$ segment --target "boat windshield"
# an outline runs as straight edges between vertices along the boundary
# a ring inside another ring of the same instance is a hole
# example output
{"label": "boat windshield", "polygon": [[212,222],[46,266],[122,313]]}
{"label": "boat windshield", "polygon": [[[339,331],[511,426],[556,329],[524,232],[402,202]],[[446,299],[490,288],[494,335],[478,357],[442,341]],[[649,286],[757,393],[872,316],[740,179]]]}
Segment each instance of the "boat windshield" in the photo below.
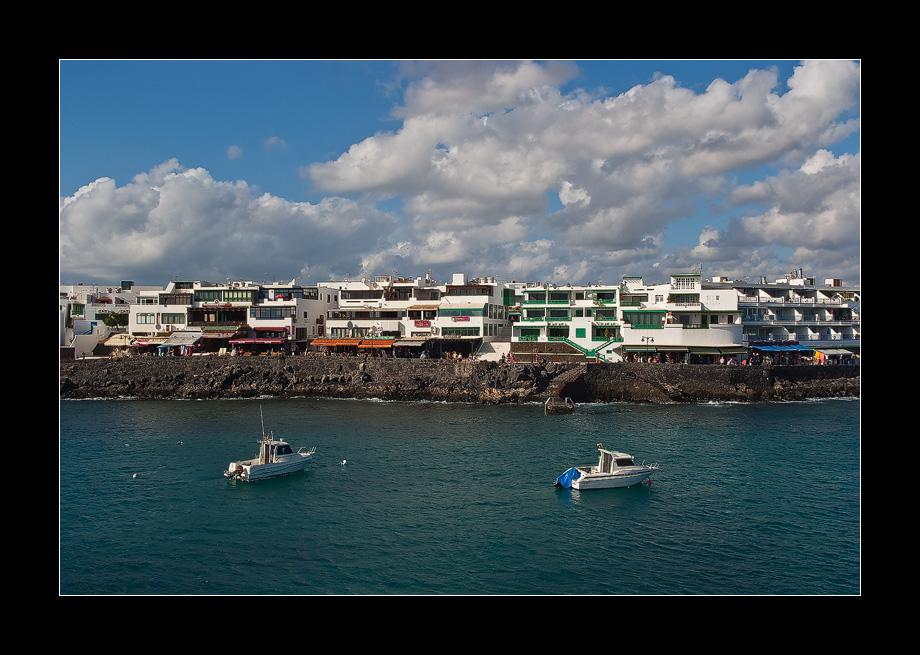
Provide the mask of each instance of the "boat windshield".
{"label": "boat windshield", "polygon": [[635,466],[634,462],[632,458],[617,458],[616,461],[617,466]]}
{"label": "boat windshield", "polygon": [[276,452],[277,455],[281,455],[292,454],[292,448],[287,444],[282,444],[277,447]]}

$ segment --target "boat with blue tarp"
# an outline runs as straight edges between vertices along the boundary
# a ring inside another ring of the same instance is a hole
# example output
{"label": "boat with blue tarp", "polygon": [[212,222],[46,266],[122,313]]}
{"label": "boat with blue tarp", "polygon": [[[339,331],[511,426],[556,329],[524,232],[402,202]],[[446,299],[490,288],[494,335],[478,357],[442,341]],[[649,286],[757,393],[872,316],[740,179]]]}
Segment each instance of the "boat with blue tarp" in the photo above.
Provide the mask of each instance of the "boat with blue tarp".
{"label": "boat with blue tarp", "polygon": [[627,487],[644,482],[651,483],[650,478],[652,474],[659,470],[659,464],[637,464],[632,456],[625,453],[604,449],[601,443],[597,444],[600,455],[598,466],[579,466],[570,468],[557,478],[554,484],[557,488],[572,488],[578,490],[617,488]]}

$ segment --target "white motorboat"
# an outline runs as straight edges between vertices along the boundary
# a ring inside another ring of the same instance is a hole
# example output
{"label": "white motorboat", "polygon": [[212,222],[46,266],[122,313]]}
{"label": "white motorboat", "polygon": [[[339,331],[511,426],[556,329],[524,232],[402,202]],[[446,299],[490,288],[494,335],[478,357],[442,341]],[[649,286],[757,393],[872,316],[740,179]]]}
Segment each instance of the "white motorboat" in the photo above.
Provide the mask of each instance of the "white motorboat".
{"label": "white motorboat", "polygon": [[304,447],[295,453],[288,443],[282,440],[276,440],[270,432],[260,443],[260,449],[258,455],[251,459],[231,462],[225,474],[228,478],[246,481],[252,481],[285,475],[301,471],[312,458],[316,448],[304,452]]}
{"label": "white motorboat", "polygon": [[596,445],[600,453],[599,461],[597,466],[586,466],[572,467],[556,479],[555,486],[562,488],[573,488],[579,490],[616,488],[627,487],[650,480],[650,476],[659,469],[659,464],[636,464],[632,456],[624,453],[607,450],[600,443]]}
{"label": "white motorboat", "polygon": [[258,441],[260,447],[258,455],[251,459],[231,462],[224,474],[227,478],[245,481],[252,481],[285,475],[301,471],[312,458],[315,452],[315,447],[308,451],[302,448],[295,453],[287,442],[275,438],[271,432],[265,433],[263,423],[263,432],[266,436]]}

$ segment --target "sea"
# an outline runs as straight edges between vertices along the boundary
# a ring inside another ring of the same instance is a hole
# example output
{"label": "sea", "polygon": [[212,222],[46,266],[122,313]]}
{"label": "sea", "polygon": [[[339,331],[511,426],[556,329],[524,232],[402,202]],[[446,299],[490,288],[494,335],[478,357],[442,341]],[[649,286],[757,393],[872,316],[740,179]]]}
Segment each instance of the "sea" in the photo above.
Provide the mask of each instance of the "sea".
{"label": "sea", "polygon": [[[686,405],[584,404],[571,415],[546,416],[540,404],[506,405],[361,400],[256,398],[249,400],[85,400],[60,402],[59,587],[60,595],[343,595],[356,596],[859,595],[861,591],[860,401],[856,398],[755,404],[717,403]],[[623,489],[582,491],[555,488],[553,480],[573,465],[597,464],[599,443],[661,466],[649,483]],[[223,475],[231,460],[254,457],[263,429],[299,448],[316,448],[315,460],[301,473],[252,483],[228,480]]]}

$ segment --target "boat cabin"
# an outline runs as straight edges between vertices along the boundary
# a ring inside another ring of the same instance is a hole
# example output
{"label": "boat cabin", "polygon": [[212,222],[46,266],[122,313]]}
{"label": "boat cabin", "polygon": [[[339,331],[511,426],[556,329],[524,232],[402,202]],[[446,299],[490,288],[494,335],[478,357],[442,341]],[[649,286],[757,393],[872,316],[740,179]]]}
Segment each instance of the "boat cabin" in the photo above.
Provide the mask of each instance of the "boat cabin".
{"label": "boat cabin", "polygon": [[265,440],[262,441],[259,459],[259,464],[269,464],[275,462],[281,456],[292,455],[293,451],[288,443],[281,441],[274,441],[267,435]]}
{"label": "boat cabin", "polygon": [[632,457],[628,455],[605,450],[600,450],[601,453],[598,466],[598,472],[605,473],[609,473],[618,468],[636,465]]}

